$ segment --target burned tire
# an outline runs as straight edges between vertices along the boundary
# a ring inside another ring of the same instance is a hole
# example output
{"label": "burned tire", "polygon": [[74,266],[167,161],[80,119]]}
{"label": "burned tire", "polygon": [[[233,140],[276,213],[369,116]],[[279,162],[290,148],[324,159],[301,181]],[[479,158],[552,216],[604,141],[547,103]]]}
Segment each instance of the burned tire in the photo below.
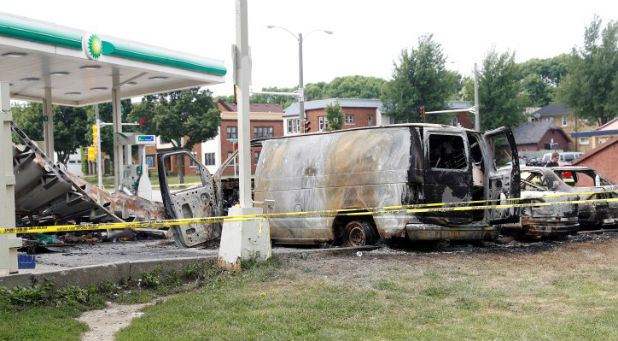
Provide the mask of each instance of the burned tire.
{"label": "burned tire", "polygon": [[343,238],[343,246],[350,247],[362,246],[367,245],[372,245],[376,240],[376,235],[375,231],[370,223],[363,221],[358,221],[354,220],[347,223],[344,229]]}

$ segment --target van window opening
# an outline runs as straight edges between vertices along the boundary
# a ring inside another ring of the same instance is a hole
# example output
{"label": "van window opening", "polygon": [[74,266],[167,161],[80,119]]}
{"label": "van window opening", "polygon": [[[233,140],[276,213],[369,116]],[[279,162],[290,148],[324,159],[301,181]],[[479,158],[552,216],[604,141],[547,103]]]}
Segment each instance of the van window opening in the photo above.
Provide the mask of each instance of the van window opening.
{"label": "van window opening", "polygon": [[460,136],[431,134],[429,138],[430,162],[432,168],[449,169],[467,169],[467,162],[463,138]]}

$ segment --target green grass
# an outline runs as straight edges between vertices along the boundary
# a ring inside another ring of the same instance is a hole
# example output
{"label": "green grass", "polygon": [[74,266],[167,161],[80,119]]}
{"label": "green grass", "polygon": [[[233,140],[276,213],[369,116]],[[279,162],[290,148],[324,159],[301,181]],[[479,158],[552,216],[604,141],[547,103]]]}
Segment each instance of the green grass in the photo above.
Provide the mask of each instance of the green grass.
{"label": "green grass", "polygon": [[[102,178],[104,187],[109,188],[113,188],[114,184],[114,176],[106,176]],[[192,183],[201,182],[200,176],[196,175],[185,175],[184,179],[184,183]],[[90,175],[88,176],[83,176],[84,180],[94,185],[98,185],[98,179],[96,175]],[[149,175],[150,180],[153,187],[158,188],[159,182],[158,175],[155,173]],[[168,179],[168,183],[172,185],[180,184],[177,176],[169,176]],[[175,190],[179,187],[174,187]]]}
{"label": "green grass", "polygon": [[[195,292],[182,294],[145,309],[145,314],[115,336],[120,340],[279,340],[283,339],[304,340],[408,340],[484,340],[489,339],[512,340],[530,339],[539,340],[614,340],[618,338],[618,309],[616,287],[617,266],[615,242],[611,242],[603,254],[593,261],[578,258],[579,253],[568,248],[563,252],[545,252],[529,255],[486,256],[479,254],[469,259],[462,255],[447,256],[447,262],[429,257],[410,261],[411,265],[403,264],[401,269],[390,270],[371,264],[380,260],[358,260],[354,258],[341,258],[340,269],[325,276],[323,265],[306,266],[302,263],[280,267],[269,265],[255,267],[238,275],[213,283]],[[372,266],[379,270],[361,276],[347,275],[343,269],[350,261],[359,263],[351,267],[352,273],[364,266]]]}
{"label": "green grass", "polygon": [[164,273],[158,268],[142,274],[139,279],[125,280],[120,283],[102,282],[92,287],[84,289],[73,287],[62,289],[55,288],[52,283],[46,282],[42,285],[31,287],[19,287],[11,289],[0,287],[0,340],[80,340],[81,334],[90,328],[84,323],[76,320],[84,311],[103,308],[105,300],[125,304],[148,303],[155,298],[195,289],[226,276],[213,261],[187,265],[183,270]]}

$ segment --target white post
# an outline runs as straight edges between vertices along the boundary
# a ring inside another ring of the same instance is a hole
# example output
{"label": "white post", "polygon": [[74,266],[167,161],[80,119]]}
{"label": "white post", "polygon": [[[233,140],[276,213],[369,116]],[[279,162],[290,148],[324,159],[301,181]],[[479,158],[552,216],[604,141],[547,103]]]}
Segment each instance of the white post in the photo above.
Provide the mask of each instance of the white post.
{"label": "white post", "polygon": [[[251,195],[251,168],[249,116],[249,87],[251,72],[251,61],[249,53],[248,34],[248,19],[247,0],[236,0],[236,36],[235,63],[234,67],[236,88],[238,99],[238,121],[239,133],[238,137],[239,159],[239,171],[240,207],[233,207],[229,209],[228,216],[263,214],[263,209],[253,207]],[[268,219],[258,218],[245,221],[224,221],[222,231],[218,261],[219,265],[224,269],[241,270],[241,261],[251,259],[266,260],[271,256],[270,233]]]}
{"label": "white post", "polygon": [[102,179],[103,175],[102,171],[102,167],[101,144],[101,127],[99,115],[99,109],[98,104],[94,104],[95,117],[95,121],[97,128],[98,134],[96,144],[97,142],[97,158],[96,162],[97,164],[97,170],[98,186],[101,190],[104,188]]}
{"label": "white post", "polygon": [[480,131],[480,116],[478,98],[478,74],[477,65],[475,62],[474,67],[474,100],[475,112],[474,117],[475,115],[475,129],[476,131]]}
{"label": "white post", "polygon": [[[13,166],[12,135],[10,125],[12,121],[12,115],[10,109],[10,99],[9,82],[0,81],[0,227],[6,227],[10,228],[15,226],[15,198],[14,193],[15,179],[13,171]],[[2,234],[0,237],[0,275],[18,272],[17,250],[22,244],[20,238],[16,238],[16,234]]]}
{"label": "white post", "polygon": [[121,104],[119,92],[120,85],[119,84],[119,75],[116,71],[112,76],[113,85],[112,88],[112,100],[113,122],[113,140],[114,162],[114,190],[118,191],[122,182],[123,172],[123,147],[119,140],[120,138],[118,133],[122,132],[122,119]]}
{"label": "white post", "polygon": [[45,87],[44,109],[44,113],[48,120],[45,122],[46,130],[46,135],[44,136],[45,142],[45,151],[50,159],[56,162],[55,153],[54,141],[53,120],[53,113],[52,100],[51,87]]}

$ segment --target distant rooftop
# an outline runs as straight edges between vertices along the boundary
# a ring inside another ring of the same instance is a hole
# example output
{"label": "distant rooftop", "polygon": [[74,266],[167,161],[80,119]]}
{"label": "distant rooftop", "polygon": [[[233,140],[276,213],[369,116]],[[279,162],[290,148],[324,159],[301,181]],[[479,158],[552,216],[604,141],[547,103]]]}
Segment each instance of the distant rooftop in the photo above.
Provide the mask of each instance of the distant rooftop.
{"label": "distant rooftop", "polygon": [[568,137],[561,128],[555,125],[551,122],[543,121],[545,122],[529,122],[523,123],[513,129],[513,134],[517,145],[526,144],[534,144],[538,143],[548,130],[560,130],[568,139]]}
{"label": "distant rooftop", "polygon": [[[282,113],[283,111],[282,107],[278,104],[250,104],[250,113],[266,113],[270,112],[275,113]],[[229,103],[221,101],[217,101],[223,111],[233,112],[237,112],[238,108],[237,109],[237,104],[233,103]]]}
{"label": "distant rooftop", "polygon": [[559,103],[551,103],[539,109],[533,113],[537,118],[540,117],[563,115],[567,115],[572,113],[572,109],[565,104]]}

